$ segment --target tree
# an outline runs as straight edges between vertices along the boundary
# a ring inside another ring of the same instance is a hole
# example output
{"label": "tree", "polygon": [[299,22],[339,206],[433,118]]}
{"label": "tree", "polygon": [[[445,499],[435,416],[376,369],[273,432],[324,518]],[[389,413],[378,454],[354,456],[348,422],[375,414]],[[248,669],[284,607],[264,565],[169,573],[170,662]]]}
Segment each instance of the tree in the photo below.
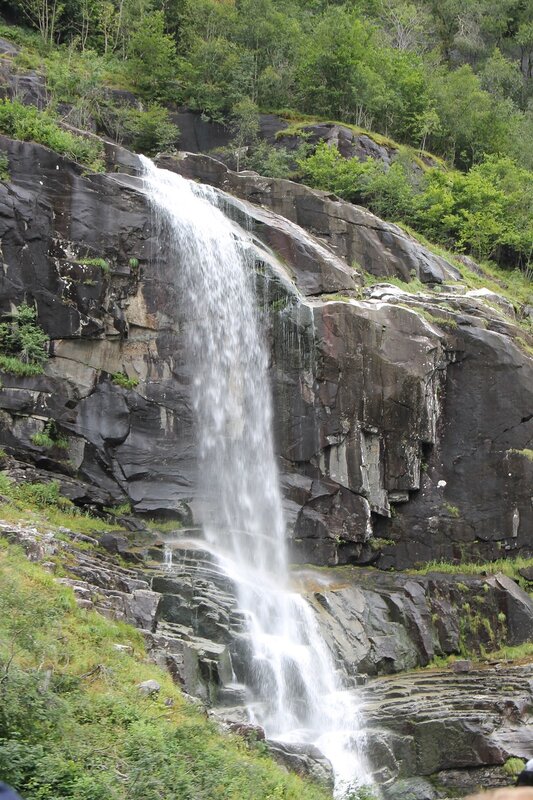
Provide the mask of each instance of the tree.
{"label": "tree", "polygon": [[129,65],[129,72],[132,82],[145,98],[151,101],[172,99],[173,93],[173,84],[176,78],[177,62],[175,44],[171,36],[165,33],[165,24],[164,15],[160,10],[147,15],[140,21],[127,46],[127,57]]}
{"label": "tree", "polygon": [[236,155],[237,173],[240,169],[240,161],[244,148],[256,142],[259,134],[259,116],[258,109],[255,103],[249,99],[245,98],[237,103],[233,108],[231,117],[230,128],[233,135],[233,143],[235,147]]}
{"label": "tree", "polygon": [[44,42],[48,44],[53,44],[55,37],[57,24],[63,11],[63,4],[58,0],[17,0],[17,4],[25,17],[32,25],[38,28]]}

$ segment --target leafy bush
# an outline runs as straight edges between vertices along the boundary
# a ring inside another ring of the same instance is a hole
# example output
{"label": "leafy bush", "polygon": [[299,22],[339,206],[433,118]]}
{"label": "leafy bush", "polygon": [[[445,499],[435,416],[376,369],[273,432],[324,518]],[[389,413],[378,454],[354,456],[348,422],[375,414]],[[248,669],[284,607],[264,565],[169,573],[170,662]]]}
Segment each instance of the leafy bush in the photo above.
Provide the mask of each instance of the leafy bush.
{"label": "leafy bush", "polygon": [[133,389],[137,386],[139,382],[137,378],[133,377],[129,377],[124,373],[119,372],[112,374],[111,379],[114,384],[119,386],[125,389]]}
{"label": "leafy bush", "polygon": [[49,340],[43,329],[35,323],[36,309],[24,303],[15,310],[9,323],[0,323],[0,351],[0,369],[21,376],[39,374],[43,372],[43,366],[48,358],[47,347]]}
{"label": "leafy bush", "polygon": [[321,142],[312,155],[299,160],[299,166],[306,180],[313,186],[333,192],[352,202],[364,202],[372,211],[392,221],[406,223],[429,239],[470,253],[478,259],[497,258],[501,263],[528,271],[533,259],[533,173],[520,167],[511,158],[491,156],[464,173],[433,168],[420,175],[407,161],[397,160],[388,169],[381,163],[371,160],[362,163],[354,159],[344,159],[336,148]]}
{"label": "leafy bush", "polygon": [[502,768],[505,773],[506,774],[512,777],[517,777],[520,772],[524,769],[525,763],[522,759],[518,758],[508,758],[504,764]]}
{"label": "leafy bush", "polygon": [[171,120],[167,109],[155,103],[151,103],[146,110],[123,106],[111,110],[116,137],[120,140],[125,139],[135,151],[151,155],[175,146],[180,136],[179,128]]}
{"label": "leafy bush", "polygon": [[100,142],[77,135],[61,128],[53,114],[49,111],[40,111],[32,106],[26,106],[16,100],[2,99],[0,103],[0,132],[10,137],[25,141],[33,141],[46,146],[76,161],[94,171],[103,171],[104,167],[102,146]]}

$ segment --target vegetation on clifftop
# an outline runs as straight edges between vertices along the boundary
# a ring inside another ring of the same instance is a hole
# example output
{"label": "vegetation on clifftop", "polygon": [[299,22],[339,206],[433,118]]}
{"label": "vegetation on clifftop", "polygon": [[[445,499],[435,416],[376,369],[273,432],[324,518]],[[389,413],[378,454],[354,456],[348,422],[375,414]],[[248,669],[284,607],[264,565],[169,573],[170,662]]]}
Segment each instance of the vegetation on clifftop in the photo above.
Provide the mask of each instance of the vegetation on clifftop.
{"label": "vegetation on clifftop", "polygon": [[[0,776],[18,789],[27,800],[209,800],[215,797],[225,800],[327,800],[329,793],[283,772],[257,748],[250,747],[236,737],[221,736],[203,713],[184,701],[168,675],[146,660],[141,633],[124,624],[112,622],[95,613],[77,608],[71,590],[57,584],[53,576],[28,561],[20,551],[0,539]],[[140,681],[156,678],[162,689],[157,696],[142,696],[136,687]]]}
{"label": "vegetation on clifftop", "polygon": [[[43,141],[63,153],[95,144],[78,138],[67,144],[51,126],[55,109],[78,128],[95,124],[108,135],[146,154],[176,145],[179,133],[169,112],[184,104],[210,119],[223,122],[232,134],[236,165],[280,178],[295,173],[295,156],[279,142],[274,146],[258,139],[258,111],[276,111],[291,120],[293,134],[312,121],[336,120],[358,131],[371,130],[374,140],[397,153],[390,169],[371,159],[363,164],[344,159],[333,147],[296,153],[297,176],[316,186],[365,204],[385,219],[406,223],[432,241],[530,273],[533,255],[532,189],[533,149],[533,13],[529,5],[510,0],[496,3],[491,0],[345,0],[333,3],[323,0],[169,0],[69,0],[6,0],[4,12],[9,25],[0,26],[0,32],[22,48],[12,59],[16,69],[33,69],[44,75],[50,108],[40,122],[10,135]],[[99,155],[71,152],[81,162],[98,169]],[[30,25],[34,32],[13,25]]]}

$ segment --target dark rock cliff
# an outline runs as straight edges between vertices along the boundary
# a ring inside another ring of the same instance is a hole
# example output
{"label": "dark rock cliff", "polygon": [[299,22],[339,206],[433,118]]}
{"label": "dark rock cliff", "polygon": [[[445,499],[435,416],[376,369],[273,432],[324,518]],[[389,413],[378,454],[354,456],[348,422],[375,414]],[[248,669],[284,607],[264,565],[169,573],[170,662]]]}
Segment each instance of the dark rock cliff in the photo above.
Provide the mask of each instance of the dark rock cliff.
{"label": "dark rock cliff", "polygon": [[[199,155],[161,160],[160,165],[222,188],[228,214],[247,225],[256,241],[259,294],[271,347],[276,433],[294,560],[322,564],[377,562],[382,567],[404,567],[435,558],[497,558],[504,552],[531,553],[533,463],[527,455],[533,436],[533,360],[519,341],[528,335],[516,327],[513,310],[500,299],[465,290],[456,268],[418,243],[399,228],[337,198],[288,182],[229,172],[222,164]],[[164,244],[154,240],[150,211],[136,172],[137,160],[124,150],[108,147],[109,174],[87,176],[78,166],[40,146],[0,138],[0,147],[8,153],[11,182],[0,184],[0,234],[1,238],[0,311],[7,312],[24,300],[37,303],[38,320],[52,340],[44,375],[24,378],[2,374],[0,442],[20,459],[87,484],[78,501],[102,506],[130,499],[136,512],[171,514],[189,520],[195,496],[194,432],[188,395],[189,367],[180,332],[182,310],[174,276],[179,266],[166,258]],[[386,284],[364,289],[362,268],[377,277],[418,277],[428,289],[413,295]],[[31,442],[50,418],[68,438],[68,451],[48,450]],[[129,389],[116,384],[117,372],[133,380]]]}

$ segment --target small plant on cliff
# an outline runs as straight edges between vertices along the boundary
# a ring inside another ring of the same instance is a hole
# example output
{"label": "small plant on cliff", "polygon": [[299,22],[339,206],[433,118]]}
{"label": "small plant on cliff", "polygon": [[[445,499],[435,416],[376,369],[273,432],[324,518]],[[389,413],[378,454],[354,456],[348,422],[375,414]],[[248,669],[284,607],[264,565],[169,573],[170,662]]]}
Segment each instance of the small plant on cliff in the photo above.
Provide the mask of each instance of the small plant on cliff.
{"label": "small plant on cliff", "polygon": [[101,269],[105,273],[109,273],[110,269],[109,262],[102,258],[98,257],[94,258],[88,258],[80,259],[79,263],[82,265],[94,267]]}
{"label": "small plant on cliff", "polygon": [[139,382],[137,378],[133,377],[129,377],[124,373],[119,372],[112,374],[111,379],[114,384],[119,386],[125,389],[132,389],[136,387]]}
{"label": "small plant on cliff", "polygon": [[502,768],[505,774],[515,778],[524,768],[524,761],[519,758],[512,758],[507,759]]}
{"label": "small plant on cliff", "polygon": [[39,374],[43,372],[43,367],[48,358],[47,347],[49,340],[43,329],[35,322],[36,316],[35,308],[23,303],[10,316],[10,322],[0,323],[0,367],[3,371],[22,376]]}
{"label": "small plant on cliff", "polygon": [[8,158],[6,154],[0,154],[0,181],[10,181],[9,164]]}
{"label": "small plant on cliff", "polygon": [[450,516],[454,518],[459,518],[460,516],[460,512],[458,507],[448,503],[444,503],[444,509],[448,516]]}
{"label": "small plant on cliff", "polygon": [[33,444],[39,447],[49,448],[56,447],[62,449],[67,449],[69,443],[67,438],[60,435],[57,429],[57,426],[54,420],[49,420],[46,424],[42,432],[34,434],[31,438]]}

